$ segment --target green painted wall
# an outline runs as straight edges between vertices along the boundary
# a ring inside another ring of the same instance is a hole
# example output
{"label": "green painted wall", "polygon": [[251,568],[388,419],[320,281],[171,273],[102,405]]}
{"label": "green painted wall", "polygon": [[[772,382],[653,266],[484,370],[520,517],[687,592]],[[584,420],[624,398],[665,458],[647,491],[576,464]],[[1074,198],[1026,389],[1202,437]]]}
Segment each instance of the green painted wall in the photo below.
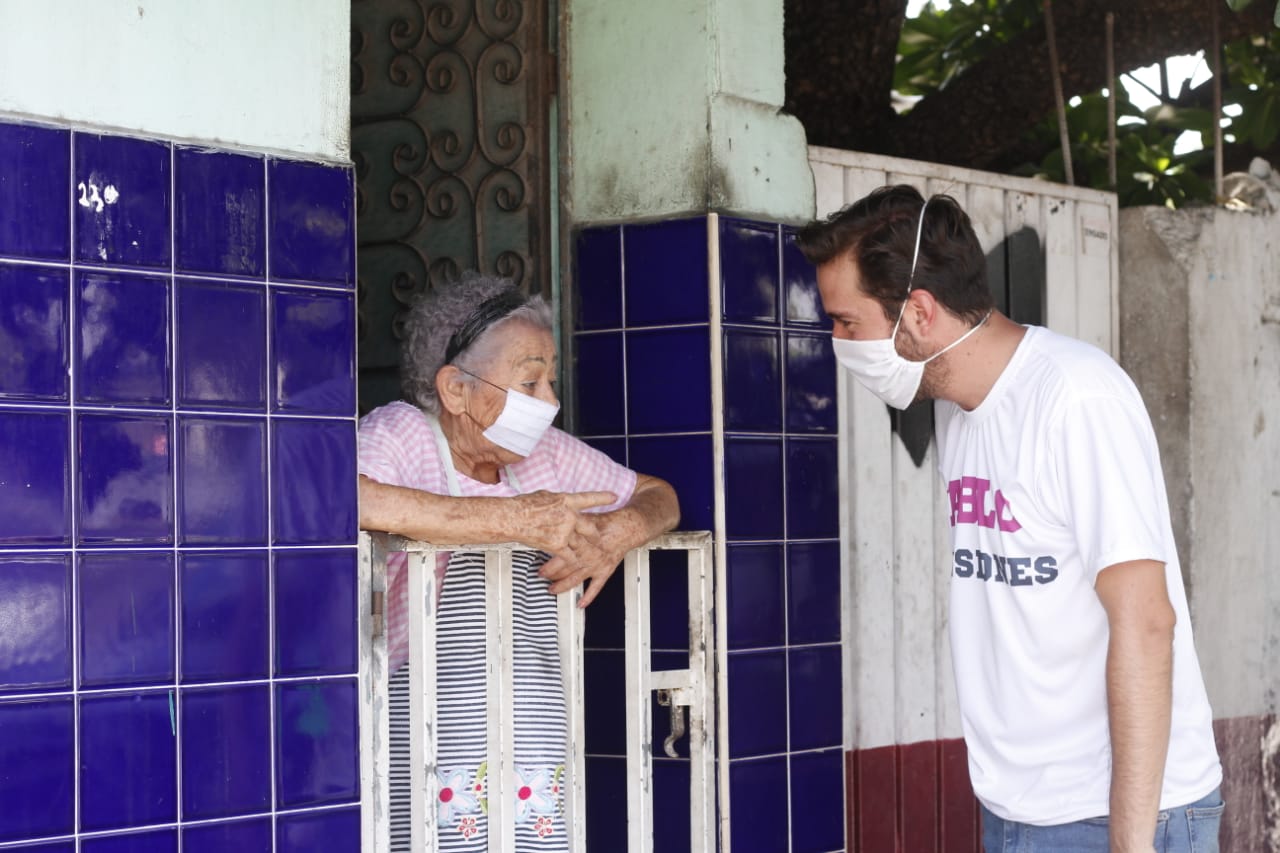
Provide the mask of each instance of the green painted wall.
{"label": "green painted wall", "polygon": [[561,163],[569,174],[569,210],[575,223],[584,224],[715,210],[784,221],[806,221],[813,216],[813,179],[808,165],[804,134],[797,120],[779,113],[784,94],[782,0],[569,0],[565,5],[565,98],[569,113],[568,149]]}

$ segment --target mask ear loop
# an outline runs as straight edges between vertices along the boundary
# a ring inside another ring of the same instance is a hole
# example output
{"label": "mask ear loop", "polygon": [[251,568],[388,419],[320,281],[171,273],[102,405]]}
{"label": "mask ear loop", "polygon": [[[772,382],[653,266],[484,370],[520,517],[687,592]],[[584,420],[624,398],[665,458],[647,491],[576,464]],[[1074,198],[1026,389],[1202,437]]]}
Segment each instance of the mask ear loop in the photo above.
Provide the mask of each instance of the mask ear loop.
{"label": "mask ear loop", "polygon": [[924,216],[930,199],[926,199],[923,204],[920,213],[914,247],[912,263],[907,286],[907,293],[892,333],[891,340],[896,341],[896,335],[903,315],[905,311],[906,298],[910,294],[918,259],[922,236]]}

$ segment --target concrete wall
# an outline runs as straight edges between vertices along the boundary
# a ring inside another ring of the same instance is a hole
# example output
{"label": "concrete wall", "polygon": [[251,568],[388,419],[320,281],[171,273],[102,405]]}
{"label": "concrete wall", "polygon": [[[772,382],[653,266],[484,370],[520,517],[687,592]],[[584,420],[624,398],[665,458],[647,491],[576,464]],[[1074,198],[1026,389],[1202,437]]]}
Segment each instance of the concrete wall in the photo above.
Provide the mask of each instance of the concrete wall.
{"label": "concrete wall", "polygon": [[349,159],[349,42],[350,0],[220,0],[214,4],[175,0],[0,0],[0,112],[19,118],[49,119],[187,140],[216,142],[342,161]]}
{"label": "concrete wall", "polygon": [[563,91],[568,113],[567,156],[560,166],[568,171],[566,203],[575,224],[611,222],[718,210],[788,222],[806,221],[813,213],[813,181],[807,165],[803,130],[797,120],[780,112],[784,96],[782,3],[777,0],[648,0],[642,3],[621,3],[614,0],[574,0],[564,3]]}
{"label": "concrete wall", "polygon": [[1264,835],[1273,834],[1271,850],[1280,849],[1280,803],[1277,799],[1276,711],[1280,685],[1280,576],[1275,560],[1280,553],[1280,292],[1280,217],[1215,210],[1170,211],[1160,208],[1123,210],[1120,220],[1120,264],[1121,362],[1135,379],[1152,414],[1159,441],[1182,562],[1187,577],[1196,642],[1217,725],[1232,810],[1224,838],[1224,850],[1265,850]]}

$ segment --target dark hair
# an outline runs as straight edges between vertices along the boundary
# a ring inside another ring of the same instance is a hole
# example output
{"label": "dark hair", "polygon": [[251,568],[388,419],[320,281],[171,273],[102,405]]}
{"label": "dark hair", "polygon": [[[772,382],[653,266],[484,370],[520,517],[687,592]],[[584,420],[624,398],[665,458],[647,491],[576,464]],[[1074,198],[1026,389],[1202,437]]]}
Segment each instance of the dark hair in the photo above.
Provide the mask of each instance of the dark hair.
{"label": "dark hair", "polygon": [[798,231],[795,244],[813,265],[822,265],[848,252],[856,263],[863,291],[878,301],[891,320],[897,316],[910,288],[926,290],[949,312],[974,324],[994,307],[987,280],[985,257],[968,217],[952,196],[936,195],[928,198],[915,273],[911,275],[912,260],[922,207],[927,203],[918,190],[908,185],[881,187],[824,220],[816,220]]}

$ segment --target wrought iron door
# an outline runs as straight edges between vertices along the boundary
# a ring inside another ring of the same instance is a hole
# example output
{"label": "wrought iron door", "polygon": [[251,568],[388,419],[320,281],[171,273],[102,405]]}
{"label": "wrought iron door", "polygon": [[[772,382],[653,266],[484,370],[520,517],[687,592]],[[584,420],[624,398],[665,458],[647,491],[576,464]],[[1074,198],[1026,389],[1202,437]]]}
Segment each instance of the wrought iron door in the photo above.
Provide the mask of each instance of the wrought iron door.
{"label": "wrought iron door", "polygon": [[360,400],[362,411],[398,397],[399,341],[404,312],[414,296],[469,268],[505,275],[550,299],[551,220],[549,107],[557,68],[549,47],[548,0],[352,0],[352,145],[357,181]]}

